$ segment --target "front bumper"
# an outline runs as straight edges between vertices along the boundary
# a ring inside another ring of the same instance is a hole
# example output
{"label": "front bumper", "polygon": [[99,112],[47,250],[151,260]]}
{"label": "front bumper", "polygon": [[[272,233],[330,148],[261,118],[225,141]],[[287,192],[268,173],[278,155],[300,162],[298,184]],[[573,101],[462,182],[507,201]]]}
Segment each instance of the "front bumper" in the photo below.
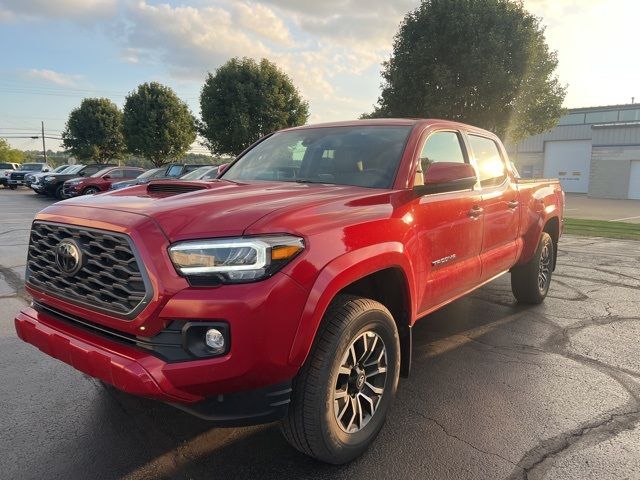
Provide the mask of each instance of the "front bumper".
{"label": "front bumper", "polygon": [[66,185],[66,183],[63,187],[63,195],[68,198],[69,197],[74,197],[80,195],[81,190],[80,189],[80,185]]}
{"label": "front bumper", "polygon": [[[107,339],[79,326],[72,325],[60,318],[29,307],[19,313],[15,320],[16,331],[20,339],[35,346],[45,353],[70,365],[82,372],[110,384],[124,392],[165,402],[199,417],[223,426],[237,426],[271,422],[282,418],[286,415],[291,394],[291,381],[287,380],[258,388],[204,397],[173,385],[172,380],[176,373],[165,375],[165,369],[177,366],[166,363],[156,356],[114,340]],[[222,359],[216,359],[181,362],[176,365],[193,378],[197,378],[200,371],[215,369]]]}

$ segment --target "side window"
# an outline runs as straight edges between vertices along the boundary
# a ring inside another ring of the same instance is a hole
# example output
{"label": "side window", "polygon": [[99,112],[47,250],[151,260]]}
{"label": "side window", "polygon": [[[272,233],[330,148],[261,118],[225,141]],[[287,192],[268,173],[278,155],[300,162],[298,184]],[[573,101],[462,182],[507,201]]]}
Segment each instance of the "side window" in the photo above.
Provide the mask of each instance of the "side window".
{"label": "side window", "polygon": [[100,170],[103,169],[99,166],[86,166],[82,171],[82,172],[84,175],[84,176],[88,177],[96,173]]}
{"label": "side window", "polygon": [[127,178],[135,178],[139,176],[142,172],[137,170],[131,170],[129,169],[124,171],[124,177]]}
{"label": "side window", "polygon": [[112,179],[123,178],[124,174],[124,170],[120,169],[115,169],[111,171],[108,174]]}
{"label": "side window", "polygon": [[500,154],[498,147],[495,142],[491,139],[474,135],[469,135],[469,142],[478,167],[481,185],[482,187],[486,187],[494,185],[498,185],[503,182],[506,177],[506,170],[504,162]]}
{"label": "side window", "polygon": [[465,163],[465,157],[462,148],[459,135],[455,132],[449,131],[440,131],[434,133],[429,136],[422,150],[420,157],[422,172],[426,173],[431,163],[446,162]]}

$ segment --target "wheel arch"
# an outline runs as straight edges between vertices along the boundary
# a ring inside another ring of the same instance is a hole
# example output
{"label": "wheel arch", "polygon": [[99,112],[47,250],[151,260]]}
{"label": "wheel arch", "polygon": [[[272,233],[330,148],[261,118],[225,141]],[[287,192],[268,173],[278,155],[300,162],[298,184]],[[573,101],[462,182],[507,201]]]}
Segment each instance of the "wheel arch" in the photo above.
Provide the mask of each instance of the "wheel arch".
{"label": "wheel arch", "polygon": [[[344,294],[352,294],[378,301],[388,308],[396,322],[401,344],[401,376],[409,375],[411,355],[411,328],[415,315],[415,293],[413,289],[413,271],[410,260],[405,254],[401,243],[393,243],[373,246],[350,252],[334,260],[321,271],[311,291],[302,315],[289,357],[290,364],[302,365],[308,356],[326,310],[337,295]],[[395,288],[387,288],[392,284]]]}

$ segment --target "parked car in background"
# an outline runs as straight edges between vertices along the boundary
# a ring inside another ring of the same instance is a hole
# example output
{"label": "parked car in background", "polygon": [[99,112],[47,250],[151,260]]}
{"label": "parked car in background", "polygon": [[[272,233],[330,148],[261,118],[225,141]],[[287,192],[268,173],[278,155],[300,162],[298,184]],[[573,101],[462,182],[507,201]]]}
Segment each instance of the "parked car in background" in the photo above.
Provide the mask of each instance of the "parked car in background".
{"label": "parked car in background", "polygon": [[214,179],[218,177],[219,173],[219,166],[205,166],[197,169],[180,177],[180,180],[205,180]]}
{"label": "parked car in background", "polygon": [[33,173],[48,172],[52,169],[50,166],[44,163],[26,163],[21,165],[19,169],[12,172],[10,174],[8,177],[8,185],[10,189],[15,189],[20,186],[26,185],[25,180],[26,175]]}
{"label": "parked car in background", "polygon": [[33,222],[25,284],[34,301],[14,319],[19,337],[50,355],[131,394],[158,399],[222,425],[261,423],[279,420],[286,439],[301,452],[326,462],[340,465],[361,455],[381,431],[396,394],[399,378],[410,374],[413,326],[419,319],[510,271],[512,292],[520,304],[541,304],[549,291],[563,227],[564,196],[558,180],[520,180],[498,136],[478,128],[444,120],[376,119],[300,127],[277,132],[242,153],[215,182],[162,181],[52,205],[38,214]]}
{"label": "parked car in background", "polygon": [[202,167],[211,166],[210,164],[171,164],[166,167],[165,178],[178,178],[197,169]]}
{"label": "parked car in background", "polygon": [[88,177],[107,167],[116,167],[116,164],[91,164],[87,165],[76,165],[74,169],[61,173],[44,176],[40,182],[40,186],[42,193],[61,199],[64,198],[63,189],[64,183],[65,181],[80,177]]}
{"label": "parked car in background", "polygon": [[133,179],[137,177],[146,170],[136,167],[107,167],[88,177],[78,178],[66,181],[63,188],[63,195],[66,197],[74,197],[80,195],[89,195],[107,191],[113,182],[128,179]]}
{"label": "parked car in background", "polygon": [[21,164],[15,163],[10,163],[4,162],[0,164],[0,184],[4,187],[8,187],[8,177],[12,171],[18,170]]}
{"label": "parked car in background", "polygon": [[36,193],[40,193],[38,190],[38,186],[40,182],[43,177],[51,174],[62,173],[69,171],[77,166],[74,165],[62,165],[55,168],[50,172],[30,173],[25,176],[25,185],[33,189]]}
{"label": "parked car in background", "polygon": [[116,190],[136,185],[144,184],[154,179],[166,178],[165,173],[167,169],[166,167],[161,167],[157,168],[154,168],[146,171],[137,177],[133,179],[125,180],[118,182],[111,183],[110,190]]}

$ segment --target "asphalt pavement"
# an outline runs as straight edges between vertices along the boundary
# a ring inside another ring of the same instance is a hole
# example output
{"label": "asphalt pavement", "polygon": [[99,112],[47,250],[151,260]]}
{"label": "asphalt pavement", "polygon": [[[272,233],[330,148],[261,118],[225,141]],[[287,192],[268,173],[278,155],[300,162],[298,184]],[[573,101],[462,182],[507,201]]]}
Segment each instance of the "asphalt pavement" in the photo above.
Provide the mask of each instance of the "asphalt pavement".
{"label": "asphalt pavement", "polygon": [[45,355],[16,338],[12,316],[29,301],[22,287],[30,221],[49,201],[23,189],[18,191],[0,190],[0,479],[141,479],[152,478],[189,479],[439,479],[640,479],[640,242],[564,236],[561,241],[558,266],[547,301],[539,307],[519,307],[511,296],[508,275],[420,321],[414,329],[414,366],[411,378],[401,381],[395,406],[382,432],[369,451],[349,465],[338,467],[321,464],[293,450],[280,435],[276,425],[221,430],[167,405],[122,394]]}

